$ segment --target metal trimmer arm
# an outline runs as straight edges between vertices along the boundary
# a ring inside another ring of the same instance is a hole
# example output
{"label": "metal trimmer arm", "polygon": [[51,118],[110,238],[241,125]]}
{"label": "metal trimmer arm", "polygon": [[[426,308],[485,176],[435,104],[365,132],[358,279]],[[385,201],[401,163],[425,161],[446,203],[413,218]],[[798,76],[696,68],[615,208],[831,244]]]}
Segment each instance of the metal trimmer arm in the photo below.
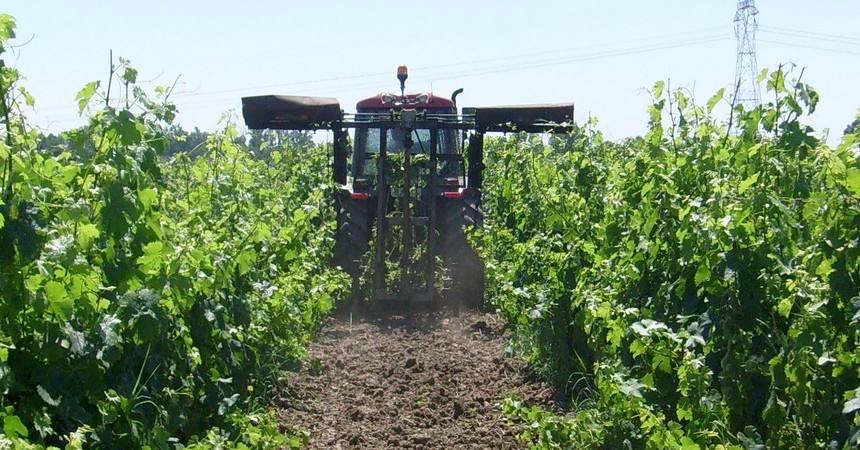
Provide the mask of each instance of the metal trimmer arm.
{"label": "metal trimmer arm", "polygon": [[246,125],[250,129],[297,130],[318,130],[323,129],[332,130],[335,135],[334,156],[332,164],[334,182],[339,185],[344,185],[347,181],[348,136],[342,127],[343,113],[336,98],[274,95],[242,97],[243,115]]}
{"label": "metal trimmer arm", "polygon": [[573,131],[573,126],[574,103],[569,103],[556,104],[520,105],[484,107],[474,108],[475,129],[479,132],[516,132],[520,131],[534,133],[567,133]]}
{"label": "metal trimmer arm", "polygon": [[243,115],[247,128],[252,129],[301,130],[335,129],[335,124],[343,121],[343,113],[337,99],[325,97],[289,96],[281,95],[262,95],[264,96],[242,97],[242,104]]}

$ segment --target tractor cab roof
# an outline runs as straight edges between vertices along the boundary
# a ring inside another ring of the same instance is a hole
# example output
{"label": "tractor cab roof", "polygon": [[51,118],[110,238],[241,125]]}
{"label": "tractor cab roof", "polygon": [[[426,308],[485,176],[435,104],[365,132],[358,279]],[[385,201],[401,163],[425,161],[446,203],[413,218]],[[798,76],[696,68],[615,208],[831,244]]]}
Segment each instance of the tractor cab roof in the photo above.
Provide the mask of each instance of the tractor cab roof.
{"label": "tractor cab roof", "polygon": [[408,93],[403,95],[392,93],[380,93],[374,96],[369,97],[359,101],[356,106],[357,109],[378,109],[403,108],[403,107],[420,109],[431,108],[454,108],[454,102],[447,98],[436,96],[432,93]]}

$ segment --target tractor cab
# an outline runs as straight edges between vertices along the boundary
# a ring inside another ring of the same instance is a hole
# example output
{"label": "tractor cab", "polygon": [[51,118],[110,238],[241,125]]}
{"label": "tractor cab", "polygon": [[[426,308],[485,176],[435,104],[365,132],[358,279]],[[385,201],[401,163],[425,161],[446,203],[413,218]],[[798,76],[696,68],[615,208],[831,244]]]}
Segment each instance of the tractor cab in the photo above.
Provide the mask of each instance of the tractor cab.
{"label": "tractor cab", "polygon": [[[435,140],[435,151],[442,159],[439,165],[439,175],[446,185],[464,186],[464,177],[461,150],[460,134],[457,129],[447,128],[443,129],[419,128],[418,123],[456,122],[458,117],[456,106],[452,100],[429,93],[411,93],[402,95],[390,93],[382,93],[360,100],[356,106],[355,121],[373,123],[384,121],[390,122],[393,126],[386,128],[358,128],[355,133],[349,182],[360,192],[367,186],[373,185],[378,172],[377,163],[384,137],[386,151],[390,154],[401,154],[408,148],[412,155],[429,155]],[[402,116],[404,111],[414,114],[416,120],[410,123],[404,121]]]}

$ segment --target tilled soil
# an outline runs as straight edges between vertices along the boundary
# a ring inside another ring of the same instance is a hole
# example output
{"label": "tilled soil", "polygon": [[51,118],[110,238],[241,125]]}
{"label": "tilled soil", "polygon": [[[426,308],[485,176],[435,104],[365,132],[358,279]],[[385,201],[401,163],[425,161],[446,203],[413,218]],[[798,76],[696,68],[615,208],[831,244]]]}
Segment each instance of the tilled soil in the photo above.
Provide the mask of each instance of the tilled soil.
{"label": "tilled soil", "polygon": [[508,449],[521,447],[515,440],[516,428],[509,425],[500,407],[506,394],[515,393],[528,404],[556,409],[554,391],[547,385],[534,379],[523,364],[505,356],[506,336],[502,321],[492,313],[464,312],[458,315],[448,312],[416,312],[412,311],[379,318],[357,318],[344,314],[329,319],[309,347],[307,359],[298,372],[288,372],[280,390],[279,403],[282,427],[307,430],[310,434],[309,449]]}

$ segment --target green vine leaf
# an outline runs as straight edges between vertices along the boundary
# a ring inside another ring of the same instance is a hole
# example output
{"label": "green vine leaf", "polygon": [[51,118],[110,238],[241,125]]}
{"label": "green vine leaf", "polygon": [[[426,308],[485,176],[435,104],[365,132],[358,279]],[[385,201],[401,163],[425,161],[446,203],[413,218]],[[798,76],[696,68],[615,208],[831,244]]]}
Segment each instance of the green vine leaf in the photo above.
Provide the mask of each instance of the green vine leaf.
{"label": "green vine leaf", "polygon": [[81,116],[89,104],[92,98],[96,93],[100,85],[100,81],[94,81],[86,84],[76,95],[75,99],[78,102],[79,114]]}

